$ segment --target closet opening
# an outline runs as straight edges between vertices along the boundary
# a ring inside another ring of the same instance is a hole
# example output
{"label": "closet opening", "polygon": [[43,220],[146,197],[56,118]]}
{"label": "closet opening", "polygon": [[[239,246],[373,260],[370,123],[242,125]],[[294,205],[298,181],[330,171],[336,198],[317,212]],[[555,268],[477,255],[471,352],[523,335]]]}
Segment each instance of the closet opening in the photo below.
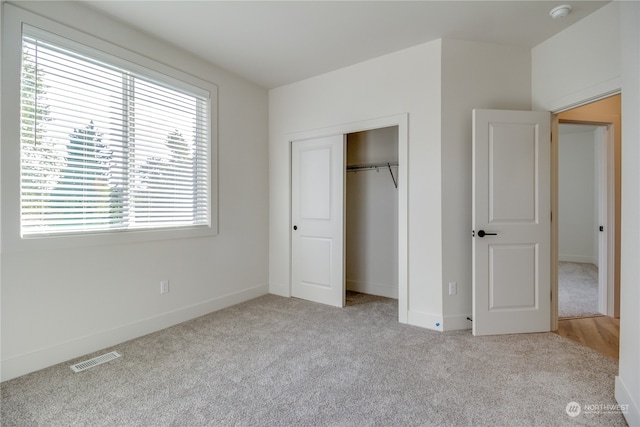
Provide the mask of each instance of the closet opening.
{"label": "closet opening", "polygon": [[381,297],[398,300],[399,296],[398,233],[398,192],[399,130],[398,125],[346,134],[345,224],[345,272],[346,306],[353,305],[379,300]]}

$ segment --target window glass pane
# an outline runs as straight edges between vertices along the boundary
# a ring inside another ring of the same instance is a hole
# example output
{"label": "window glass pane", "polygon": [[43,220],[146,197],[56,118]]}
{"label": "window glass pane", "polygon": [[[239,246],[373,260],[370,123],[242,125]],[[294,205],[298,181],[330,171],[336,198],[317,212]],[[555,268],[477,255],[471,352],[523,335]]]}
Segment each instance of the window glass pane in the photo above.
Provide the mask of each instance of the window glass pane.
{"label": "window glass pane", "polygon": [[21,227],[23,236],[45,234],[209,225],[207,100],[143,76],[75,52],[26,34],[23,38],[23,56],[21,94]]}

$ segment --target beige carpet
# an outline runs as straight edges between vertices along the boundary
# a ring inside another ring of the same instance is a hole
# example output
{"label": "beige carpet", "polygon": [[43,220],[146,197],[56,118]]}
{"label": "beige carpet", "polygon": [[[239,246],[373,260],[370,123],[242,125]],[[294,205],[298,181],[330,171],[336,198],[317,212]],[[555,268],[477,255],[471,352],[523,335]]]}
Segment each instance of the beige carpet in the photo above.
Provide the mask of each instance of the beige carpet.
{"label": "beige carpet", "polygon": [[598,311],[598,267],[592,264],[585,263],[565,262],[558,262],[558,314],[559,318],[565,318],[588,317],[601,315]]}
{"label": "beige carpet", "polygon": [[[87,357],[52,367],[2,384],[1,425],[6,426],[210,426],[242,425],[253,426],[409,426],[416,425],[483,426],[626,425],[620,412],[593,411],[594,405],[614,405],[614,380],[618,362],[550,333],[475,338],[467,331],[440,333],[397,323],[397,301],[358,294],[350,294],[349,306],[342,309],[268,295],[105,350],[118,350],[124,356],[76,375],[68,366]],[[568,417],[565,407],[574,400],[584,408],[576,418]]]}

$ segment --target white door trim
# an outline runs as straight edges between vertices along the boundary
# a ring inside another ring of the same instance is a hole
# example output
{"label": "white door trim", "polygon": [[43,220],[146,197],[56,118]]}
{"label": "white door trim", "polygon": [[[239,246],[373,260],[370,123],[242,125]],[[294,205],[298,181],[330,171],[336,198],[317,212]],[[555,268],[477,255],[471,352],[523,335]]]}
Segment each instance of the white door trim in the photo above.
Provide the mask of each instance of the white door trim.
{"label": "white door trim", "polygon": [[555,332],[558,328],[558,261],[559,241],[558,212],[559,200],[558,193],[559,183],[558,176],[559,170],[558,166],[559,152],[559,120],[557,114],[551,113],[551,130],[550,175],[551,187],[550,191],[551,195],[551,244],[550,253],[551,257],[550,264],[550,286],[551,290],[550,325],[550,330]]}
{"label": "white door trim", "polygon": [[[287,135],[289,142],[289,185],[291,193],[291,145],[294,141],[317,138],[327,136],[352,133],[394,126],[398,127],[398,216],[398,300],[399,322],[408,324],[408,242],[408,141],[408,113],[355,122],[306,131],[293,133]],[[291,215],[291,207],[290,205],[289,234],[289,245],[291,245],[291,234],[292,230]],[[289,297],[291,295],[291,265],[292,261],[290,257]]]}

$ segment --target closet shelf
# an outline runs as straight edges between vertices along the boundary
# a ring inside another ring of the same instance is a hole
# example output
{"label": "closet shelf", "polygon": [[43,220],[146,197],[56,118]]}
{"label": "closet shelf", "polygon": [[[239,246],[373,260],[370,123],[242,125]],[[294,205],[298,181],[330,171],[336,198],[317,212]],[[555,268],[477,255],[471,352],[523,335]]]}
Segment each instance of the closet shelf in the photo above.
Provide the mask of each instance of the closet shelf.
{"label": "closet shelf", "polygon": [[398,167],[398,162],[387,162],[385,163],[366,164],[348,165],[346,168],[347,172],[353,172],[373,170],[379,171],[381,167],[382,168],[388,169],[393,181],[395,188],[397,188],[397,181],[392,171],[392,167]]}

